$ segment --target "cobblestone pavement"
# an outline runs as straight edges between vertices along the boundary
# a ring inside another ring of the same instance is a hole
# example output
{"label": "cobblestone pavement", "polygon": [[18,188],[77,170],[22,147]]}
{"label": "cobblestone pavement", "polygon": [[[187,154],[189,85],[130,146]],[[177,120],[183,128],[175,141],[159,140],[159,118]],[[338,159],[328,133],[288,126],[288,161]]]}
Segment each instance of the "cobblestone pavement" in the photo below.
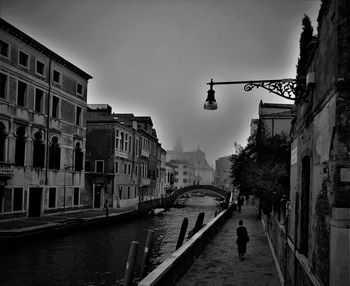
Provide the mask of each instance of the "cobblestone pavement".
{"label": "cobblestone pavement", "polygon": [[[232,286],[236,285],[241,286],[279,286],[280,284],[274,262],[267,239],[261,222],[257,217],[257,213],[254,206],[243,205],[241,214],[235,212],[234,216],[230,218],[219,232],[207,246],[198,258],[187,272],[175,286],[197,286],[202,285],[215,286],[219,285]],[[250,239],[247,245],[247,253],[244,261],[239,260],[236,241],[236,231],[239,219],[243,219],[243,225],[247,228]]]}

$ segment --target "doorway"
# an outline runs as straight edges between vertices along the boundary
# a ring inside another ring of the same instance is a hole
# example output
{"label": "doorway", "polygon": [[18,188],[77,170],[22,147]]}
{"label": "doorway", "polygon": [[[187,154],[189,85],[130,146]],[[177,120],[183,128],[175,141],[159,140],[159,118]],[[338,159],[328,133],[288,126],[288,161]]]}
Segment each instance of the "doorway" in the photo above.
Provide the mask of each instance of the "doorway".
{"label": "doorway", "polygon": [[309,209],[310,187],[310,176],[311,172],[310,167],[310,159],[307,155],[302,162],[302,173],[301,180],[302,178],[301,201],[301,212],[300,241],[300,253],[301,253],[308,257],[308,249],[309,227]]}
{"label": "doorway", "polygon": [[29,191],[29,202],[28,213],[28,217],[40,217],[41,215],[41,211],[42,193],[42,188],[30,188]]}
{"label": "doorway", "polygon": [[95,185],[94,194],[94,208],[100,208],[101,204],[101,198],[102,186],[98,185]]}

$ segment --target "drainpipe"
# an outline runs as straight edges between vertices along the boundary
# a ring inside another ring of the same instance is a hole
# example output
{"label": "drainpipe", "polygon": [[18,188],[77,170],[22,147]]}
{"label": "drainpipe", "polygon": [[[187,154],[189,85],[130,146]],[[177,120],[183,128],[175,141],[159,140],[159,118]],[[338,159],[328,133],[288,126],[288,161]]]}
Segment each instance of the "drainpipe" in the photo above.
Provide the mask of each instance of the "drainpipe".
{"label": "drainpipe", "polygon": [[113,209],[114,202],[114,198],[115,178],[116,171],[115,168],[115,145],[116,131],[114,123],[112,126],[113,131],[112,134],[113,138],[111,138],[111,142],[112,158],[112,165],[113,163],[112,169],[113,173],[112,178],[112,186],[111,195],[112,207]]}
{"label": "drainpipe", "polygon": [[285,249],[284,266],[284,285],[287,285],[287,268],[288,250],[288,243],[289,219],[289,207],[288,203],[286,207],[285,222]]}
{"label": "drainpipe", "polygon": [[49,77],[48,82],[49,80],[49,86],[47,100],[47,116],[46,135],[46,145],[45,170],[45,184],[47,187],[48,183],[48,173],[49,155],[49,139],[50,121],[50,106],[51,88],[51,71],[52,59],[50,56],[49,67]]}
{"label": "drainpipe", "polygon": [[297,264],[296,251],[297,247],[298,229],[298,221],[299,217],[298,213],[299,203],[299,194],[300,193],[296,192],[295,207],[295,219],[294,236],[294,274],[294,280],[293,285],[296,285],[297,275]]}

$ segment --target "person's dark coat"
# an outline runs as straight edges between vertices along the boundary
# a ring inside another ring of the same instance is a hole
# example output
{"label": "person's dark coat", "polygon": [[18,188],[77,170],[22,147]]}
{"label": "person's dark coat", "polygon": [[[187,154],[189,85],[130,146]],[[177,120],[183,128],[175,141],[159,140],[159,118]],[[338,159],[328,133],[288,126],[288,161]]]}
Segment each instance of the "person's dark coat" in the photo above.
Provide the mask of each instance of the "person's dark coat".
{"label": "person's dark coat", "polygon": [[246,252],[246,245],[249,240],[249,235],[248,237],[247,229],[243,226],[242,225],[237,228],[237,242],[236,240],[238,247],[238,252],[241,254],[245,254]]}

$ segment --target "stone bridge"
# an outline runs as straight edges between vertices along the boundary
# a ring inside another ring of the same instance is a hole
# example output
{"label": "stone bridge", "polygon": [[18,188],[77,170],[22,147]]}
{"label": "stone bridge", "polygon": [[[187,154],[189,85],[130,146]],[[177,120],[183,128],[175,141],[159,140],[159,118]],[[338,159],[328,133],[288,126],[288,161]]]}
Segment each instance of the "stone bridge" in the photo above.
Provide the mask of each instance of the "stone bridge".
{"label": "stone bridge", "polygon": [[174,199],[175,201],[178,197],[179,198],[187,193],[192,192],[196,190],[206,190],[212,192],[216,194],[225,200],[229,201],[231,195],[230,191],[226,191],[217,187],[210,185],[192,185],[186,187],[175,190],[172,194],[173,201]]}

